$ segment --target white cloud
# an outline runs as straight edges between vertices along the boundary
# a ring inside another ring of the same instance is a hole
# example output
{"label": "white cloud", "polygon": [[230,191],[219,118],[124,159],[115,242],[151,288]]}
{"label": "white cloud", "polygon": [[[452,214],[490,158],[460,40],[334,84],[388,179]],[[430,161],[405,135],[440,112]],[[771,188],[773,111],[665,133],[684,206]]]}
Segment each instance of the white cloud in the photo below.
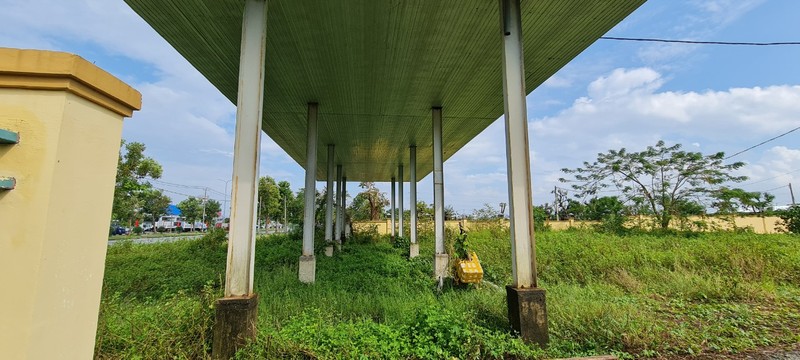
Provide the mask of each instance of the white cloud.
{"label": "white cloud", "polygon": [[[731,154],[798,126],[796,114],[800,112],[800,86],[778,86],[729,89],[722,91],[689,92],[659,91],[664,82],[660,73],[648,68],[635,69],[617,69],[591,83],[587,89],[588,95],[577,99],[572,106],[553,116],[533,120],[530,126],[532,148],[538,152],[549,153],[550,161],[569,167],[579,166],[581,162],[595,159],[597,153],[624,147],[632,151],[638,151],[662,139],[670,143],[684,143],[698,148],[703,144],[702,153],[721,151]],[[800,168],[800,150],[778,145],[759,157],[763,150],[745,153],[736,158],[753,163],[742,170],[753,182]],[[534,167],[534,178],[547,184],[553,176],[538,176]],[[780,186],[777,180],[761,184]],[[780,177],[780,181],[787,183],[788,177]],[[543,186],[539,193],[549,187]]]}

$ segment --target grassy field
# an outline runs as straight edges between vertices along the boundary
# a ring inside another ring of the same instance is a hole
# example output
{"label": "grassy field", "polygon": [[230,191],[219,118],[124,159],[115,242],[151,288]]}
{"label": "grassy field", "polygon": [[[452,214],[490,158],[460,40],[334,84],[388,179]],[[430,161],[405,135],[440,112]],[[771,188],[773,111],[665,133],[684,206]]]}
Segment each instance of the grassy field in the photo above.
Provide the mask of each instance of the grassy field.
{"label": "grassy field", "polygon": [[[297,281],[297,264],[301,246],[298,236],[276,235],[258,239],[256,263],[256,292],[260,295],[258,339],[240,354],[241,359],[270,358],[397,358],[414,359],[543,358],[614,353],[622,358],[666,357],[697,354],[729,354],[756,348],[798,344],[800,338],[800,240],[797,236],[732,233],[615,236],[588,231],[545,232],[536,235],[541,286],[547,290],[551,344],[547,350],[530,347],[508,334],[504,286],[510,278],[508,231],[497,226],[469,233],[469,243],[481,258],[488,282],[478,287],[436,289],[431,276],[433,245],[430,235],[421,236],[421,257],[407,261],[405,245],[396,247],[383,237],[361,236],[347,244],[344,251],[331,258],[317,257],[317,284],[304,286]],[[120,244],[109,248],[96,347],[96,358],[204,358],[209,354],[214,300],[221,296],[220,283],[224,276],[225,244],[220,234],[212,234],[200,240],[148,245]]]}

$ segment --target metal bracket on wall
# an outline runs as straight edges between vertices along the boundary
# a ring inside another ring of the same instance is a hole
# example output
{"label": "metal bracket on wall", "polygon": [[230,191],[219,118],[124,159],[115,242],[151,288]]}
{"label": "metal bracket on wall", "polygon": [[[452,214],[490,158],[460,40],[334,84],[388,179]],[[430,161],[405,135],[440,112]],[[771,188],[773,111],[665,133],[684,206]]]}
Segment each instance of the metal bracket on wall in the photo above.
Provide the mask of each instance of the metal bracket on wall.
{"label": "metal bracket on wall", "polygon": [[[11,145],[19,143],[19,135],[18,133],[3,129],[0,129],[0,144],[11,144]],[[12,177],[0,177],[0,191],[13,190],[16,185],[16,179]]]}
{"label": "metal bracket on wall", "polygon": [[11,190],[15,189],[16,183],[16,179],[12,177],[0,177],[0,191]]}
{"label": "metal bracket on wall", "polygon": [[0,129],[0,144],[17,144],[19,141],[19,134],[8,130],[2,129]]}

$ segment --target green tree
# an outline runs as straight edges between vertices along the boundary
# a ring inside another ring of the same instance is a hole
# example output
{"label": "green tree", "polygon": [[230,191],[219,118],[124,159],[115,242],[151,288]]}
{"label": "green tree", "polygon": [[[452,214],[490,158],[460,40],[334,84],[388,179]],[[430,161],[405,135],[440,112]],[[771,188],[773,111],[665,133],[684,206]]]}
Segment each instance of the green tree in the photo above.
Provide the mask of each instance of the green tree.
{"label": "green tree", "polygon": [[219,201],[212,199],[206,200],[205,206],[206,222],[216,217],[221,211],[222,207]]}
{"label": "green tree", "polygon": [[139,197],[141,201],[140,205],[141,209],[138,214],[141,220],[151,220],[156,221],[158,218],[166,213],[171,200],[168,196],[164,195],[161,190],[151,188],[142,191]]}
{"label": "green tree", "polygon": [[[379,220],[383,212],[382,209],[389,205],[389,200],[386,196],[386,194],[379,191],[373,182],[362,182],[358,184],[360,188],[365,189],[355,197],[362,196],[363,200],[359,199],[359,205],[367,204],[369,211],[369,220]],[[356,198],[352,203],[356,204]]]}
{"label": "green tree", "polygon": [[592,220],[599,221],[614,216],[618,217],[624,215],[625,210],[625,206],[616,196],[604,196],[606,197],[593,198],[586,203],[584,217],[587,220]]}
{"label": "green tree", "polygon": [[178,203],[177,206],[180,209],[182,218],[185,220],[193,223],[194,222],[202,219],[203,212],[202,201],[201,199],[193,197],[189,197]]}
{"label": "green tree", "polygon": [[498,209],[494,208],[491,204],[485,202],[481,209],[474,209],[470,217],[475,220],[491,220],[496,219],[500,217],[500,213]]}
{"label": "green tree", "polygon": [[278,185],[280,197],[279,210],[279,217],[283,223],[283,215],[285,209],[287,222],[291,218],[290,209],[292,204],[295,200],[295,196],[291,189],[291,184],[287,181],[279,181]]}
{"label": "green tree", "polygon": [[258,220],[268,223],[272,220],[270,219],[282,218],[283,208],[281,202],[281,196],[280,189],[274,178],[268,176],[264,176],[259,179],[258,188]]}
{"label": "green tree", "polygon": [[147,196],[152,189],[152,185],[143,179],[147,177],[157,179],[162,176],[162,167],[153,159],[144,155],[146,146],[138,142],[128,142],[122,140],[116,178],[116,182],[112,210],[112,218],[124,223],[131,223],[140,211],[141,212],[144,201],[143,197]]}
{"label": "green tree", "polygon": [[[707,155],[697,152],[680,151],[681,145],[666,146],[663,140],[641,152],[629,152],[624,148],[599,154],[597,160],[592,163],[585,162],[583,167],[561,170],[574,176],[572,187],[579,192],[581,197],[595,195],[602,189],[614,187],[628,199],[641,199],[649,208],[661,228],[666,229],[674,216],[684,216],[680,212],[681,202],[695,197],[709,195],[712,191],[711,186],[717,186],[726,182],[740,182],[747,179],[743,176],[733,176],[730,172],[744,166],[743,162],[724,164],[725,156],[723,152]],[[562,177],[562,182],[571,182]]]}
{"label": "green tree", "polygon": [[781,221],[778,222],[776,230],[783,232],[786,232],[796,234],[800,234],[800,206],[794,205],[787,210],[783,211],[779,214]]}
{"label": "green tree", "polygon": [[762,213],[766,211],[771,207],[775,197],[772,194],[759,192],[749,192],[739,188],[734,188],[722,187],[712,193],[712,197],[716,200],[712,204],[719,213],[728,214],[734,214],[740,211],[744,211],[756,213]]}
{"label": "green tree", "polygon": [[368,196],[365,192],[361,192],[356,195],[348,207],[348,210],[352,219],[358,221],[371,220],[371,209],[369,203]]}

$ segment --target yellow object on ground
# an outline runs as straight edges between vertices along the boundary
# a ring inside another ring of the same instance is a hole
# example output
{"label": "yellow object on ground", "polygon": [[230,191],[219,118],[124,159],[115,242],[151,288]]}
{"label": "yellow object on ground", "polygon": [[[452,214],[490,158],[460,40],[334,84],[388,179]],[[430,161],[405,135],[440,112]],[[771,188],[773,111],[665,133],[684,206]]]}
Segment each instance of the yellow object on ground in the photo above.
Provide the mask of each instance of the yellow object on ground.
{"label": "yellow object on ground", "polygon": [[482,281],[483,274],[483,270],[481,266],[478,258],[475,252],[470,252],[469,258],[465,260],[459,260],[458,263],[457,274],[458,278],[461,283],[478,283]]}

